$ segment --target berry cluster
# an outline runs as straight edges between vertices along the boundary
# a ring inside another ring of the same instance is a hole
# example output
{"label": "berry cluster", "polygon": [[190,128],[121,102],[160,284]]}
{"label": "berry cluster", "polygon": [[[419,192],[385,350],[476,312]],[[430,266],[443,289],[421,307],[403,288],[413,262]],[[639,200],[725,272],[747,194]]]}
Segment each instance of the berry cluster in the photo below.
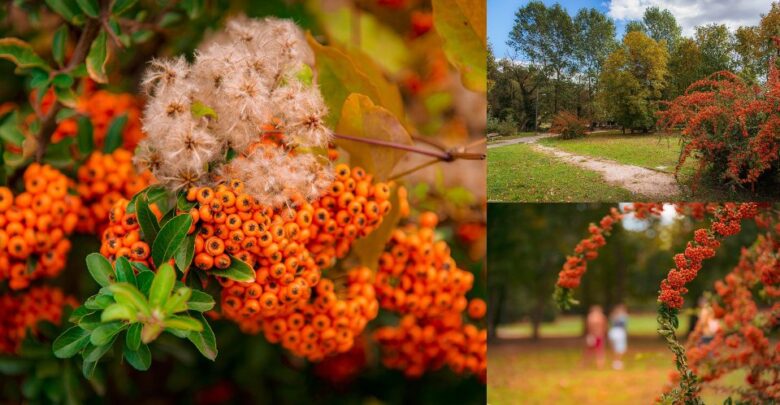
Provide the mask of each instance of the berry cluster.
{"label": "berry cluster", "polygon": [[0,328],[3,332],[0,336],[0,353],[12,354],[17,352],[29,329],[35,334],[37,322],[46,321],[56,324],[60,323],[64,306],[67,305],[75,308],[78,304],[74,298],[65,296],[62,291],[56,288],[45,286],[39,286],[24,292],[18,296],[8,294],[0,295]]}
{"label": "berry cluster", "polygon": [[[124,257],[131,261],[141,263],[152,269],[152,263],[150,255],[150,246],[141,237],[140,226],[135,213],[129,213],[125,210],[129,202],[124,199],[120,199],[110,210],[108,216],[109,224],[103,232],[101,236],[101,244],[100,253],[113,263],[118,257]],[[150,204],[150,208],[158,220],[163,216],[155,204]]]}
{"label": "berry cluster", "polygon": [[319,361],[328,356],[349,351],[353,346],[356,338],[361,335],[367,324],[377,316],[379,308],[373,285],[373,276],[371,270],[366,267],[358,267],[347,272],[346,286],[339,289],[331,279],[323,279],[318,283],[310,300],[287,315],[272,316],[264,319],[262,328],[267,341],[274,343],[281,342],[282,346],[292,352],[311,361]]}
{"label": "berry cluster", "polygon": [[92,152],[84,164],[79,167],[77,174],[78,182],[76,189],[82,200],[83,207],[80,212],[77,230],[83,233],[100,234],[108,223],[108,213],[117,202],[123,199],[128,199],[138,192],[142,190],[152,182],[151,173],[147,171],[140,174],[136,173],[132,161],[132,153],[127,150],[120,148],[109,154],[105,154],[99,151]]}
{"label": "berry cluster", "polygon": [[473,273],[458,269],[446,241],[435,241],[435,229],[439,220],[434,213],[427,212],[420,215],[419,226],[411,224],[395,230],[380,259],[375,283],[380,306],[385,309],[404,315],[398,326],[380,328],[374,335],[383,348],[383,362],[387,367],[401,369],[410,377],[418,377],[428,370],[436,369],[446,365],[458,373],[473,373],[484,381],[486,377],[486,332],[463,322],[463,313],[467,311],[473,319],[483,318],[486,309],[484,301],[474,298],[470,304],[465,295],[471,290],[474,280]]}
{"label": "berry cluster", "polygon": [[72,181],[51,166],[32,163],[25,171],[23,176],[25,191],[15,196],[9,188],[0,186],[0,280],[9,280],[10,289],[22,289],[27,287],[31,280],[56,276],[64,267],[71,244],[67,237],[73,232],[78,220],[78,212],[81,206],[79,198],[67,193]]}
{"label": "berry cluster", "polygon": [[[87,84],[84,94],[78,99],[76,111],[90,118],[93,128],[93,138],[97,148],[103,147],[108,129],[114,119],[124,114],[128,115],[127,120],[123,128],[122,138],[124,148],[132,151],[144,136],[141,130],[141,124],[140,120],[141,108],[139,101],[130,93],[113,93],[105,90],[91,91],[91,85]],[[76,119],[66,119],[59,124],[52,137],[52,142],[58,142],[67,137],[75,137],[78,132],[78,127]],[[52,91],[42,100],[42,110],[47,111],[50,105],[54,100],[54,95]]]}
{"label": "berry cluster", "polygon": [[715,213],[715,218],[709,229],[700,229],[695,232],[694,240],[688,243],[684,253],[675,255],[674,259],[676,268],[669,271],[666,279],[662,280],[659,301],[669,308],[678,309],[682,307],[683,301],[682,297],[687,291],[685,285],[694,279],[701,268],[703,260],[714,257],[716,249],[720,246],[720,239],[737,233],[741,230],[740,220],[753,218],[758,214],[757,203],[743,203],[741,204],[726,204]]}

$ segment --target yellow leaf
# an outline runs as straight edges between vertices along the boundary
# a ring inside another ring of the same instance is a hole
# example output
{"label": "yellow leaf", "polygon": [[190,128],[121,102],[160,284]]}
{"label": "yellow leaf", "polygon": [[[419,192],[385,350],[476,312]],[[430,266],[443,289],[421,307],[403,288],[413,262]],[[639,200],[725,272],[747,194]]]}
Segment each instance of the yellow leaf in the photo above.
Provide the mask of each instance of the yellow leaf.
{"label": "yellow leaf", "polygon": [[[398,119],[386,109],[373,103],[370,98],[362,94],[353,93],[348,96],[343,105],[336,133],[357,137],[391,142],[404,145],[409,145],[413,144],[411,137]],[[404,156],[405,151],[390,147],[373,145],[361,142],[338,139],[336,144],[349,152],[351,165],[362,167],[380,180],[387,179],[400,159]]]}
{"label": "yellow leaf", "polygon": [[444,41],[443,48],[450,62],[459,69],[464,86],[472,90],[482,92],[486,91],[487,74],[486,5],[484,0],[432,0],[433,10],[434,26],[438,34]]}

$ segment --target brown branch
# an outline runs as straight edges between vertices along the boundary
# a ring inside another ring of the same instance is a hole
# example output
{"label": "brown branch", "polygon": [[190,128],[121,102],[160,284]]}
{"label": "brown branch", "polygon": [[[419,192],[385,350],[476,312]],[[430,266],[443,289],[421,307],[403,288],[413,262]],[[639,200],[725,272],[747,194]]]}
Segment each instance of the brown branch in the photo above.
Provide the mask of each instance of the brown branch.
{"label": "brown branch", "polygon": [[[92,43],[99,33],[101,24],[98,20],[88,19],[81,33],[78,41],[72,55],[64,69],[68,71],[73,69],[85,60]],[[57,128],[56,117],[63,106],[57,99],[42,120],[36,139],[37,143],[35,157],[36,161],[41,161],[51,141],[51,137]]]}
{"label": "brown branch", "polygon": [[451,162],[458,159],[469,160],[484,160],[486,156],[484,153],[474,153],[450,151],[438,151],[420,148],[415,146],[397,143],[389,141],[359,137],[342,134],[334,133],[334,138],[391,148],[433,157],[445,162]]}

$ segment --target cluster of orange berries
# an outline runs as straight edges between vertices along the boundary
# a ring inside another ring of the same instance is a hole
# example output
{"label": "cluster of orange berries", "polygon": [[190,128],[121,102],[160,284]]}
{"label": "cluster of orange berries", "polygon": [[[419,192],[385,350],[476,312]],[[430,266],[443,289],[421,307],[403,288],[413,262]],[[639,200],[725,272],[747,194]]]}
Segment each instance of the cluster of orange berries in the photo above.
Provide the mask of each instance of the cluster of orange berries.
{"label": "cluster of orange berries", "polygon": [[[84,94],[78,99],[76,108],[77,112],[90,118],[93,126],[93,139],[97,148],[103,147],[107,131],[110,125],[115,118],[124,114],[128,115],[123,130],[123,147],[128,150],[133,150],[144,136],[140,123],[141,109],[140,102],[130,93],[114,93],[104,90],[92,91],[91,82],[87,82]],[[52,137],[52,141],[56,143],[67,137],[74,137],[78,132],[78,125],[76,119],[67,119],[60,122]],[[55,99],[54,93],[46,95],[42,101],[42,110],[46,112]]]}
{"label": "cluster of orange berries", "polygon": [[436,317],[452,312],[463,312],[469,306],[465,295],[473,286],[474,277],[472,273],[459,269],[450,254],[450,249],[446,241],[435,241],[435,228],[438,222],[437,215],[429,211],[419,216],[420,227],[410,224],[394,231],[384,253],[380,257],[376,279],[377,295],[382,307],[389,310],[421,317]]}
{"label": "cluster of orange berries", "polygon": [[446,365],[458,373],[473,373],[484,381],[486,377],[486,331],[464,322],[463,312],[476,320],[484,317],[486,309],[485,301],[478,298],[468,301],[465,294],[472,289],[474,278],[473,273],[458,269],[446,241],[435,241],[435,230],[439,218],[433,213],[428,212],[419,215],[419,226],[412,224],[395,230],[380,259],[375,284],[379,301],[382,308],[400,313],[404,316],[398,326],[379,328],[374,336],[383,348],[383,363],[388,367],[403,370],[407,376],[418,377],[428,370],[434,370]]}
{"label": "cluster of orange berries", "polygon": [[[267,328],[262,327],[271,320],[303,317],[301,310],[317,314],[317,308],[321,308],[323,299],[312,289],[334,284],[328,280],[321,280],[322,269],[331,267],[337,258],[344,257],[356,239],[372,232],[390,210],[390,187],[384,183],[374,183],[372,177],[359,167],[352,168],[342,164],[335,167],[335,178],[325,195],[311,203],[299,202],[292,207],[273,209],[260,203],[245,192],[241,181],[235,181],[212,188],[204,187],[190,189],[185,198],[197,204],[190,212],[198,226],[195,242],[194,266],[206,271],[213,268],[222,269],[229,267],[233,256],[249,264],[255,270],[256,280],[248,283],[222,279],[222,314],[238,323],[245,332],[256,333],[263,329],[270,340],[282,341],[283,345],[295,353],[311,359],[317,359],[330,354],[347,350],[356,334],[354,327],[341,333],[332,343],[329,337],[316,342],[305,339],[305,345],[295,345],[281,336],[277,337]],[[339,308],[343,305],[353,308],[356,302],[375,299],[372,285],[369,293],[363,294],[360,299],[350,296],[341,304],[334,300]],[[356,328],[362,331],[364,323],[376,316],[377,305],[371,305],[366,309],[360,304],[358,313],[367,320]],[[359,285],[363,277],[350,276],[350,280]],[[328,342],[321,346],[317,342]]]}
{"label": "cluster of orange berries", "polygon": [[[120,199],[111,209],[108,214],[109,223],[103,232],[101,238],[101,242],[100,253],[112,262],[116,261],[119,257],[124,257],[131,261],[141,263],[152,269],[152,263],[149,244],[142,239],[140,228],[136,214],[127,212],[128,200]],[[163,216],[155,204],[150,204],[149,207],[158,220]]]}
{"label": "cluster of orange berries", "polygon": [[443,317],[424,319],[409,315],[405,315],[396,327],[380,327],[375,334],[376,340],[382,345],[383,351],[382,363],[389,368],[403,370],[406,376],[415,378],[422,376],[426,371],[438,369],[446,365],[456,373],[472,373],[485,383],[487,376],[487,336],[486,329],[479,329],[473,325],[464,323],[461,314],[451,313]]}
{"label": "cluster of orange berries", "polygon": [[[264,319],[262,329],[267,340],[272,343],[281,342],[282,346],[295,354],[315,362],[334,354],[347,352],[353,347],[356,338],[361,335],[369,321],[373,320],[378,314],[379,306],[374,292],[372,271],[366,267],[359,267],[348,271],[345,290],[339,291],[331,279],[322,279],[314,289],[313,301],[308,301],[287,315],[269,317]],[[346,298],[339,298],[340,294],[346,294]]]}
{"label": "cluster of orange berries", "polygon": [[46,321],[56,324],[60,323],[64,306],[67,305],[75,308],[78,304],[74,298],[65,296],[60,289],[47,286],[42,286],[33,288],[17,296],[6,294],[0,296],[0,328],[3,332],[0,336],[0,353],[7,353],[11,354],[17,352],[29,329],[35,333],[37,322]]}
{"label": "cluster of orange berries", "polygon": [[153,182],[152,174],[147,171],[137,174],[132,162],[132,152],[125,149],[120,148],[109,154],[105,154],[99,151],[92,152],[84,164],[79,167],[77,174],[78,183],[76,189],[82,200],[83,206],[79,214],[79,220],[77,231],[84,233],[99,234],[108,225],[108,214],[112,207],[120,200],[130,198]]}
{"label": "cluster of orange berries", "polygon": [[28,287],[31,280],[56,276],[64,267],[71,244],[67,238],[75,229],[81,204],[79,198],[68,193],[68,189],[73,183],[60,172],[50,166],[33,163],[25,171],[23,176],[25,191],[15,196],[9,188],[0,186],[0,281],[9,279],[9,288],[16,290]]}

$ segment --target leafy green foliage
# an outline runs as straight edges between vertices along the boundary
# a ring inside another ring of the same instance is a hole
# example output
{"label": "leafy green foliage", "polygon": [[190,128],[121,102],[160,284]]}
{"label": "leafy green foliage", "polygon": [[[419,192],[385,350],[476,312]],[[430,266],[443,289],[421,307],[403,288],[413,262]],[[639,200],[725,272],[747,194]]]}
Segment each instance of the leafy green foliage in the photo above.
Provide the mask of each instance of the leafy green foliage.
{"label": "leafy green foliage", "polygon": [[109,57],[109,50],[107,42],[107,35],[105,31],[101,31],[92,44],[86,59],[86,67],[90,78],[99,83],[107,83],[108,79],[106,71],[106,68]]}
{"label": "leafy green foliage", "polygon": [[39,68],[47,72],[52,69],[45,60],[38,56],[29,44],[17,38],[0,38],[0,58],[9,60],[17,65],[19,69]]}
{"label": "leafy green foliage", "polygon": [[[147,370],[151,364],[151,353],[148,345],[165,331],[175,336],[188,338],[207,357],[213,360],[216,355],[216,340],[204,317],[199,313],[213,308],[215,302],[207,293],[193,290],[176,281],[176,273],[172,266],[166,263],[160,266],[155,274],[147,269],[141,269],[136,275],[130,262],[124,258],[118,258],[115,270],[102,255],[94,253],[87,257],[87,267],[93,277],[103,288],[72,314],[70,320],[76,324],[65,331],[53,342],[52,351],[57,358],[68,358],[81,354],[83,361],[82,372],[87,379],[94,375],[98,362],[109,353],[117,340],[124,342],[121,354],[131,366],[139,370]],[[124,339],[117,338],[124,333]],[[193,311],[194,317],[188,311]]]}

